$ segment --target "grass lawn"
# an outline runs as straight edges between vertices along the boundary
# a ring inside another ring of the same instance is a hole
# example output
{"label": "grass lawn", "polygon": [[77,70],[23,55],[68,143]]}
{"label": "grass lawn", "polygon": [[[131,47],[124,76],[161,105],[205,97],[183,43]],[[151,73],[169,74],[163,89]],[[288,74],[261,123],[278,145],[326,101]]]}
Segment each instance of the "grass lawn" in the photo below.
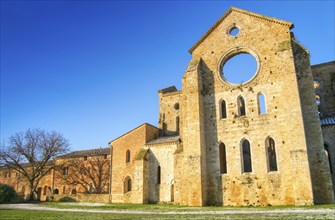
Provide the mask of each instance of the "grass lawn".
{"label": "grass lawn", "polygon": [[222,211],[229,210],[231,211],[236,210],[253,211],[251,210],[257,211],[276,210],[295,209],[299,210],[312,209],[334,209],[335,213],[335,204],[331,204],[310,206],[278,206],[256,207],[223,207],[215,206],[195,207],[183,206],[171,204],[126,204],[104,203],[97,203],[95,206],[85,205],[85,203],[71,202],[46,202],[39,205],[43,206],[64,209],[70,208],[83,209],[108,210],[127,210],[149,212],[155,212],[159,213],[166,212],[183,212],[206,211]]}
{"label": "grass lawn", "polygon": [[82,213],[66,212],[44,211],[10,210],[0,210],[0,218],[3,220],[14,220],[18,219],[31,220],[86,220],[120,219],[186,219],[253,219],[251,220],[260,219],[331,219],[335,219],[333,214],[301,214],[275,214],[267,215],[251,214],[246,215],[236,214],[223,215],[211,214],[192,215],[188,214],[177,214],[173,215],[155,214],[114,214],[92,213]]}
{"label": "grass lawn", "polygon": [[[48,203],[40,203],[38,206],[48,207],[62,209],[80,209],[94,211],[92,210],[115,211],[149,212],[151,213],[132,214],[128,213],[124,214],[106,213],[97,213],[58,211],[13,210],[7,209],[0,209],[0,219],[3,220],[11,219],[38,220],[50,220],[55,219],[59,220],[94,219],[100,220],[103,219],[254,219],[328,219],[335,220],[335,204],[304,207],[280,206],[276,207],[190,207],[166,204],[145,205],[127,204],[114,204],[106,203],[91,205],[93,204],[77,203],[46,202]],[[292,213],[292,210],[328,210],[328,212]],[[250,213],[246,214],[236,213],[240,211],[262,211],[262,213]],[[279,211],[283,213],[271,213],[271,211]]]}

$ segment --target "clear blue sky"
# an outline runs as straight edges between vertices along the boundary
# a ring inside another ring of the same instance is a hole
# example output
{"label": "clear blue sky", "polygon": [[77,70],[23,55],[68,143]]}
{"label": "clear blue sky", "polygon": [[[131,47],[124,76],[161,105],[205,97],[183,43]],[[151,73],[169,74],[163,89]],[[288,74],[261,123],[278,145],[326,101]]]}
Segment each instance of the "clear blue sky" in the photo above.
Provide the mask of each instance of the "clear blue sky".
{"label": "clear blue sky", "polygon": [[296,25],[293,31],[297,40],[311,52],[311,63],[315,64],[334,60],[334,1],[166,1],[162,2],[152,1],[1,1],[1,142],[7,140],[10,135],[31,128],[60,131],[70,142],[72,150],[106,147],[109,141],[145,122],[157,125],[158,119],[158,97],[157,90],[173,85],[180,89],[182,76],[191,58],[188,49],[232,6],[292,22]]}

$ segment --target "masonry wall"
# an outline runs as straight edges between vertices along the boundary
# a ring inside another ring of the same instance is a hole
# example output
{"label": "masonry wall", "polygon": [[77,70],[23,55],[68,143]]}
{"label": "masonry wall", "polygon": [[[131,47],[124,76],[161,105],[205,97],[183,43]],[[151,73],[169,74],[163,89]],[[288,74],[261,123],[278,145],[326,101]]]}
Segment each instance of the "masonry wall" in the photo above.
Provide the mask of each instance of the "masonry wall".
{"label": "masonry wall", "polygon": [[[97,187],[99,177],[101,180],[101,193],[109,193],[110,183],[110,167],[111,157],[109,154],[105,156],[103,155],[86,156],[84,157],[66,158],[62,158],[60,157],[55,159],[54,162],[57,168],[53,171],[54,173],[53,187],[52,191],[61,195],[79,194],[83,194],[94,193]],[[68,168],[68,174],[64,175],[63,172],[63,168]],[[81,175],[80,172],[84,172]],[[101,168],[101,171],[98,170]],[[84,158],[86,157],[86,161]]]}
{"label": "masonry wall", "polygon": [[[5,168],[1,168],[0,171],[0,183],[2,183],[10,186],[19,194],[25,199],[28,199],[29,194],[30,190],[28,181],[20,174],[16,171],[9,169]],[[36,189],[37,189],[38,192],[36,196],[36,199],[41,201],[45,201],[52,196],[52,187],[53,175],[53,171],[51,171],[41,179]]]}
{"label": "masonry wall", "polygon": [[[136,179],[135,180],[134,172],[136,157],[143,147],[145,143],[158,136],[159,132],[159,129],[155,127],[148,124],[144,124],[140,126],[120,137],[109,143],[111,144],[112,150],[112,186],[111,190],[112,196],[112,202],[131,202],[138,199],[132,197],[135,192],[130,191],[126,192],[124,187],[125,182],[125,178],[128,177],[132,180],[132,186],[137,185],[136,181],[141,181]],[[128,149],[130,152],[130,162],[126,163],[126,153]]]}
{"label": "masonry wall", "polygon": [[324,116],[335,115],[335,87],[334,89],[335,81],[335,61],[334,61],[326,63],[312,66],[313,77],[315,81],[315,82],[319,84],[317,88],[315,90],[316,95],[319,95],[321,99],[320,107],[321,109],[321,117]]}
{"label": "masonry wall", "polygon": [[164,93],[164,94],[160,92],[159,95],[159,114],[160,112],[158,127],[163,130],[162,131],[164,135],[170,135],[175,134],[179,132],[177,128],[177,119],[178,115],[180,118],[180,101],[181,93],[180,91],[176,91],[174,92]]}
{"label": "masonry wall", "polygon": [[[150,163],[149,168],[149,203],[167,203],[174,202],[174,178],[175,180],[174,173],[174,153],[177,148],[177,143],[166,143],[164,144],[147,145],[149,148],[149,159]],[[158,180],[158,166],[160,166],[160,183]]]}
{"label": "masonry wall", "polygon": [[[320,97],[320,105],[319,109],[321,118],[334,117],[335,115],[335,61],[325,63],[312,66],[312,70],[314,81],[315,94]],[[324,144],[328,146],[329,153],[326,156],[329,162],[332,180],[334,195],[335,193],[335,125],[322,125],[322,132]]]}
{"label": "masonry wall", "polygon": [[[227,206],[264,205],[308,205],[313,204],[313,196],[304,129],[299,96],[299,92],[294,63],[292,59],[291,36],[288,23],[272,22],[261,17],[250,16],[233,10],[192,52],[193,60],[200,57],[203,61],[202,70],[204,113],[205,126],[204,130],[206,157],[207,190],[208,194],[207,204],[222,204]],[[258,60],[259,69],[257,74],[250,82],[240,85],[234,85],[224,82],[219,75],[220,65],[223,59],[239,52],[247,52],[253,54]],[[265,141],[269,136],[275,140],[278,171],[269,172],[266,152]],[[244,138],[250,142],[252,163],[252,172],[242,173],[241,142]],[[219,164],[219,142],[225,143],[227,155],[227,174],[220,175]],[[246,104],[246,116],[238,117],[237,100],[238,96],[243,96]],[[267,113],[260,115],[258,110],[259,106],[257,96],[260,92],[265,95]],[[221,100],[225,100],[227,104],[227,119],[220,119],[219,104]],[[228,29],[234,24],[240,29],[240,33],[235,37],[229,36]],[[193,146],[187,146],[184,140],[184,150]],[[183,92],[187,93],[183,86]]]}

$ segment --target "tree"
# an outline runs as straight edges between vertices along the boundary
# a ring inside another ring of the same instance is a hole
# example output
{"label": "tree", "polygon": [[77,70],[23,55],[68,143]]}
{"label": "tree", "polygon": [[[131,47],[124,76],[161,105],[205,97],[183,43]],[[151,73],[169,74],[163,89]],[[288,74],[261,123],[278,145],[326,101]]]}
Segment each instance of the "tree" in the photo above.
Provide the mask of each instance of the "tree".
{"label": "tree", "polygon": [[18,172],[23,179],[29,183],[29,200],[33,200],[34,196],[37,192],[37,187],[41,179],[51,171],[55,167],[51,160],[55,157],[65,153],[69,151],[69,142],[62,135],[54,131],[48,132],[38,129],[29,129],[25,132],[17,133],[11,136],[8,141],[8,145],[2,145],[0,149],[0,165],[5,166]]}
{"label": "tree", "polygon": [[[86,193],[95,193],[99,194],[108,192],[108,188],[104,190],[107,187],[110,180],[110,162],[105,155],[95,155],[86,160],[82,158],[78,158],[68,159],[66,163],[59,167],[59,172],[58,173],[66,184],[74,186],[78,185],[82,186]],[[66,174],[63,172],[64,168],[67,169],[68,167],[70,168]]]}

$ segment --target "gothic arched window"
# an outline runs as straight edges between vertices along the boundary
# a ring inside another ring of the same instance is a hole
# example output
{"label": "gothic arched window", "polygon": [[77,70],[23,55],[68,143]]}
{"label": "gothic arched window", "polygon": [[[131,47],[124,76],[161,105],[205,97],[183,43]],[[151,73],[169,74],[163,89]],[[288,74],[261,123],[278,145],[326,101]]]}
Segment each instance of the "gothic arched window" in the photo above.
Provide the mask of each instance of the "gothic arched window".
{"label": "gothic arched window", "polygon": [[126,153],[126,163],[129,163],[130,161],[130,150],[127,150]]}
{"label": "gothic arched window", "polygon": [[238,112],[238,116],[244,116],[246,115],[245,106],[245,101],[243,97],[241,96],[239,96],[237,100]]}
{"label": "gothic arched window", "polygon": [[259,93],[258,96],[258,104],[259,110],[258,108],[259,114],[264,114],[266,113],[266,109],[265,96],[261,93]]}
{"label": "gothic arched window", "polygon": [[250,144],[248,140],[244,139],[242,142],[242,165],[243,169],[242,172],[252,172],[252,164],[251,157]]}
{"label": "gothic arched window", "polygon": [[268,170],[271,171],[276,171],[278,170],[277,165],[276,153],[275,146],[275,141],[270,137],[269,136],[266,140],[266,146],[268,162]]}

